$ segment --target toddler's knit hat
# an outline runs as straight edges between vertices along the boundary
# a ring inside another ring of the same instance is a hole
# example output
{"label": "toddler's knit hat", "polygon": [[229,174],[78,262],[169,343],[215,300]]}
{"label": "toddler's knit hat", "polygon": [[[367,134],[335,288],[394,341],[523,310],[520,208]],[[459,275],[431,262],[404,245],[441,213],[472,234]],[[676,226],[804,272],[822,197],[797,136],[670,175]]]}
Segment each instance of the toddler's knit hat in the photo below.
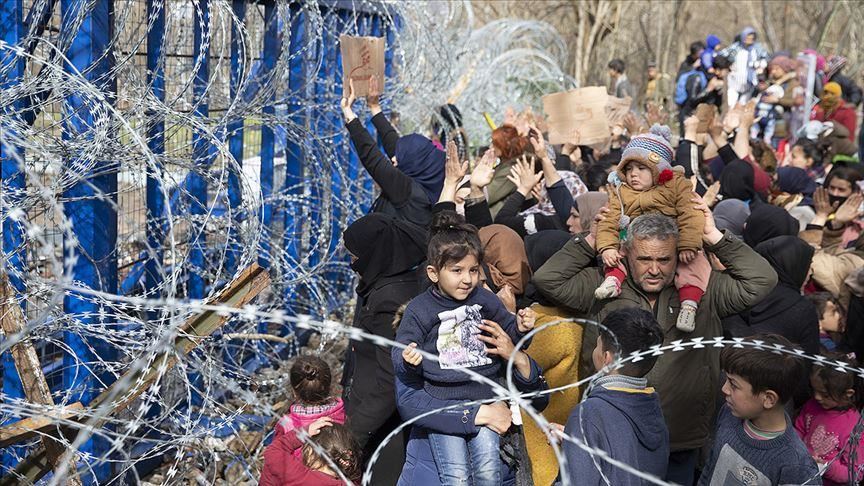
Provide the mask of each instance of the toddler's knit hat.
{"label": "toddler's knit hat", "polygon": [[654,124],[647,133],[634,136],[623,150],[621,160],[616,169],[621,180],[625,180],[624,169],[631,161],[638,161],[651,169],[655,183],[657,183],[659,175],[663,170],[672,169],[673,151],[671,144],[671,129],[665,125]]}

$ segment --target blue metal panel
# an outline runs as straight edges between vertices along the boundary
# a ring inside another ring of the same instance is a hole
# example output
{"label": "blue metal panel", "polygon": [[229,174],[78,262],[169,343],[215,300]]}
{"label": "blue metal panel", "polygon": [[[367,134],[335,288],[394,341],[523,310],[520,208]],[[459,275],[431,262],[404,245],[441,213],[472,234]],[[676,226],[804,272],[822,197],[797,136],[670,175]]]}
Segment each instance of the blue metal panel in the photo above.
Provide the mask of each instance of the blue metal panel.
{"label": "blue metal panel", "polygon": [[[20,291],[24,290],[19,274],[25,269],[24,235],[25,231],[22,225],[3,214],[3,232],[1,270],[8,275],[13,286]],[[13,145],[0,144],[0,179],[5,207],[15,207],[26,185],[23,168],[19,164],[24,162],[24,153],[20,148]],[[22,0],[7,0],[0,3],[0,37],[8,46],[18,46],[26,35],[26,30],[22,21]],[[0,55],[0,87],[6,90],[21,82],[25,69],[24,57],[15,55],[8,49]],[[21,398],[25,395],[10,351],[2,354],[2,380],[3,394],[9,399]],[[0,128],[5,134],[14,136],[16,131],[13,125],[16,120],[10,112],[20,109],[23,103],[18,101],[13,105],[1,106]],[[2,465],[13,466],[15,461],[11,454],[11,449],[3,452]],[[10,422],[17,419],[10,417]]]}
{"label": "blue metal panel", "polygon": [[[233,220],[229,227],[228,240],[228,248],[226,261],[227,271],[232,274],[236,271],[239,257],[242,252],[237,235],[237,227],[239,220],[237,213],[242,203],[242,196],[239,179],[239,175],[232,167],[228,175],[227,187],[228,191],[228,202]],[[230,95],[232,100],[238,101],[239,87],[245,67],[245,60],[239,26],[232,23],[231,52],[230,50],[231,62]],[[227,123],[229,150],[239,167],[242,167],[244,146],[244,121],[241,117],[232,119]],[[232,9],[234,14],[240,22],[244,22],[246,11],[246,0],[232,0]]]}
{"label": "blue metal panel", "polygon": [[[67,247],[64,254],[75,254],[77,259],[71,267],[71,278],[77,283],[99,291],[113,294],[117,292],[117,263],[115,250],[117,235],[116,195],[117,189],[117,162],[97,160],[89,173],[82,173],[80,164],[87,161],[72,159],[65,161],[66,168],[83,178],[64,192],[64,212],[71,224],[76,240],[63,242]],[[70,77],[82,75],[110,99],[116,91],[115,81],[110,77],[113,57],[107,51],[113,28],[113,0],[61,0],[61,31],[66,35],[74,35],[66,53],[69,63],[64,66]],[[90,369],[79,366],[80,362],[93,363],[101,360],[113,360],[116,350],[104,342],[91,338],[87,341],[79,334],[66,332],[63,339],[75,355],[64,354],[63,385],[72,395],[72,400],[79,400],[86,405],[101,391],[100,382]],[[65,98],[64,109],[65,115],[64,138],[82,140],[93,136],[93,126],[105,120],[97,120],[97,101],[81,91],[76,91]],[[66,314],[75,315],[81,324],[108,325],[100,316],[101,306],[74,292],[68,293],[64,300]],[[82,446],[81,450],[98,458],[108,458],[109,443],[103,439],[93,438]],[[107,478],[112,475],[112,465],[108,463],[93,464],[96,477]],[[85,19],[74,32],[72,24],[79,15]],[[106,374],[102,380],[110,382],[110,375]]]}
{"label": "blue metal panel", "polygon": [[[147,134],[148,147],[155,159],[155,167],[148,164],[146,184],[147,232],[148,257],[144,268],[145,282],[145,289],[149,297],[157,297],[149,294],[157,288],[161,280],[161,268],[163,260],[162,244],[164,235],[164,199],[160,182],[163,171],[161,157],[164,153],[165,142],[164,121],[161,116],[152,111],[147,114],[148,129]],[[164,0],[147,0],[148,21],[151,27],[147,34],[147,63],[148,81],[154,97],[162,102],[165,98],[165,87],[164,64],[159,62],[163,55],[162,43],[164,38],[165,16]],[[156,319],[155,313],[151,313],[150,318]]]}
{"label": "blue metal panel", "polygon": [[[262,195],[262,212],[261,217],[263,229],[260,241],[261,245],[259,252],[258,264],[265,268],[269,268],[271,256],[271,225],[273,210],[272,194],[273,190],[274,152],[274,132],[270,121],[266,121],[261,127],[260,170],[260,183]],[[265,26],[263,52],[263,79],[268,80],[271,87],[277,85],[272,79],[279,54],[278,22],[276,14],[277,9],[275,0],[265,1],[264,22]],[[274,104],[275,92],[271,90],[266,93],[266,103],[263,108],[263,114],[265,120],[272,120],[275,114]]]}
{"label": "blue metal panel", "polygon": [[[193,100],[194,112],[197,117],[205,119],[209,116],[209,105],[205,96],[209,79],[210,23],[210,0],[203,0],[198,3],[194,19],[194,59]],[[202,217],[206,213],[207,201],[207,181],[204,176],[212,165],[213,155],[212,145],[206,134],[196,129],[192,135],[194,171],[189,176],[190,210],[192,216]],[[202,228],[195,228],[191,233],[191,246],[189,257],[188,298],[201,299],[206,295],[205,266],[205,253],[206,235]]]}
{"label": "blue metal panel", "polygon": [[[306,122],[304,100],[299,93],[306,81],[304,58],[300,53],[306,39],[307,26],[306,14],[295,4],[291,6],[291,20],[288,47],[290,53],[288,90],[291,94],[288,104],[288,111],[291,124],[297,127],[303,127]],[[301,256],[300,240],[294,235],[301,235],[302,220],[300,204],[293,202],[286,206],[284,214],[284,224],[285,232],[283,242],[285,257],[284,280],[291,280],[296,276],[295,267]],[[289,196],[302,195],[303,187],[304,150],[294,137],[286,141],[286,171],[283,192]],[[284,302],[292,302],[294,289],[286,284]],[[289,307],[285,312],[292,312]]]}

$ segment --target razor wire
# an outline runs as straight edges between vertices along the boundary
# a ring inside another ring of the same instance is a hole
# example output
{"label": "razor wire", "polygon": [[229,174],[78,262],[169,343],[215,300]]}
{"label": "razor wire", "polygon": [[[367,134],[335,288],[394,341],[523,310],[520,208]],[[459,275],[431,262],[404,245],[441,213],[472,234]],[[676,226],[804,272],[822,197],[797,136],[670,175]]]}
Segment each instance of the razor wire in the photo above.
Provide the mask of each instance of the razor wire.
{"label": "razor wire", "polygon": [[[215,438],[224,429],[237,436],[252,429],[248,417],[274,418],[274,405],[289,398],[287,372],[277,364],[298,349],[296,340],[284,346],[246,337],[266,332],[290,340],[306,329],[323,335],[317,351],[332,348],[339,339],[368,340],[385,347],[399,344],[346,325],[352,304],[354,278],[338,241],[340,230],[362,215],[375,190],[362,169],[351,174],[345,162],[351,147],[338,110],[341,93],[340,67],[331,65],[340,34],[354,34],[374,14],[392,34],[393,76],[387,77],[383,101],[386,110],[399,116],[402,132],[427,132],[435,107],[451,101],[461,109],[471,145],[482,146],[490,137],[483,113],[500,114],[509,106],[539,108],[539,95],[574,87],[574,80],[561,70],[567,55],[564,42],[549,24],[504,18],[478,26],[471,2],[354,1],[341,17],[319,1],[275,2],[279,54],[272,69],[259,62],[267,26],[264,5],[249,4],[242,19],[231,1],[151,1],[115,0],[109,42],[91,64],[109,60],[110,67],[98,80],[75,68],[67,53],[95,3],[61,14],[52,0],[25,1],[28,10],[50,14],[49,28],[39,32],[35,21],[15,46],[0,41],[0,78],[6,80],[16,60],[27,64],[27,73],[0,89],[0,146],[26,180],[21,188],[4,179],[0,197],[3,227],[21,230],[22,245],[6,249],[2,270],[21,284],[15,302],[27,310],[22,332],[2,338],[0,353],[25,339],[51,354],[52,408],[3,393],[0,397],[0,422],[56,414],[56,423],[80,432],[74,439],[58,438],[63,445],[76,453],[48,483],[58,485],[73,466],[82,474],[101,464],[114,464],[117,475],[104,484],[120,484],[123,472],[137,477],[137,463],[166,456],[165,484],[181,483],[185,463],[201,469],[200,481],[215,483],[221,457],[235,461],[243,481],[254,484],[260,474],[261,441],[233,452]],[[78,228],[64,212],[65,205],[83,200],[105,202],[118,217],[117,243],[108,256],[116,262],[118,282],[158,254],[156,285],[146,288],[137,283],[129,293],[99,291],[71,277],[79,260],[93,260],[79,245]],[[61,418],[82,390],[65,389],[52,382],[64,370],[92,376],[99,392],[131,372],[156,368],[158,377],[122,413],[113,413],[127,383],[97,408],[85,408],[77,419]],[[270,262],[272,285],[254,304],[239,310],[206,301],[241,270],[263,256]],[[187,356],[172,347],[187,317],[207,310],[231,317],[222,334],[206,338]],[[143,62],[159,11],[165,14],[158,64],[165,74],[164,96],[157,96],[154,81]],[[265,125],[277,132],[273,191],[265,195],[260,183],[260,139]],[[500,397],[516,401],[543,427],[549,425],[508,380],[506,387],[494,386]],[[721,345],[757,343],[695,340],[656,348],[652,354]],[[150,216],[145,203],[147,176],[157,180],[163,214]],[[598,457],[654,483],[658,481],[575,439],[567,438]],[[239,43],[242,69],[231,92],[231,40]],[[291,146],[300,151],[303,166],[298,181],[287,178]],[[38,448],[38,437],[5,452],[18,462]],[[69,313],[62,304],[69,295],[93,305],[94,312]],[[99,457],[80,453],[83,444],[94,436],[109,446]],[[189,269],[208,284],[203,298],[190,298]],[[245,129],[243,157],[232,156],[231,141],[238,123]],[[164,151],[151,150],[153,124],[164,124]],[[191,175],[205,181],[208,197],[197,202],[189,183]],[[301,14],[307,33],[293,46],[289,26]],[[67,341],[72,336],[90,348],[92,359],[81,358]],[[87,114],[91,119],[82,136],[70,136],[69,127]],[[270,364],[261,371],[246,370],[243,361],[257,357]],[[194,24],[204,18],[204,5],[209,6],[209,22],[201,26],[197,56]],[[194,265],[189,258],[196,245],[205,251],[204,266]],[[95,180],[116,175],[117,188],[103,191]],[[302,84],[292,87],[292,66],[302,65]],[[240,204],[229,201],[232,178],[237,178]],[[94,190],[91,196],[74,195],[70,190],[83,186]],[[11,265],[8,255],[24,256],[25,266]],[[159,227],[157,244],[148,241],[148,230]],[[196,83],[207,59],[206,84]],[[589,377],[555,390],[591,383]],[[195,163],[203,146],[208,164]],[[265,224],[265,208],[279,216]],[[79,111],[70,108],[70,98],[80,99]],[[132,452],[140,443],[150,446],[142,452]]]}

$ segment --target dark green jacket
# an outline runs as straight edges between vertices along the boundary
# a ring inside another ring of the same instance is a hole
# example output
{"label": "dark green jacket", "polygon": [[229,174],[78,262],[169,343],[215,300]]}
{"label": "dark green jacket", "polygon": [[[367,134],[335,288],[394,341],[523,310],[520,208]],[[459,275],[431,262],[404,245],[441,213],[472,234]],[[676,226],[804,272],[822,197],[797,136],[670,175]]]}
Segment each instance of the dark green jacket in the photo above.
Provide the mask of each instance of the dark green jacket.
{"label": "dark green jacket", "polygon": [[[596,301],[594,292],[604,279],[603,271],[596,266],[596,251],[586,242],[584,233],[571,240],[535,273],[534,282],[539,291],[556,303],[573,309],[590,318],[601,321],[612,311],[624,308],[639,307],[653,312],[665,333],[664,344],[701,337],[710,338],[724,335],[720,319],[740,312],[757,303],[770,293],[777,283],[776,273],[767,261],[739,240],[727,234],[715,245],[705,246],[705,250],[715,254],[727,269],[722,272],[712,272],[706,292],[700,303],[696,318],[696,327],[692,333],[681,332],[675,326],[680,307],[677,289],[671,285],[662,290],[653,310],[646,295],[629,276],[622,286],[622,293],[618,298]],[[719,348],[706,347],[700,349],[686,348],[680,351],[668,351],[663,354],[647,377],[659,394],[664,415],[669,429],[671,451],[679,451],[700,448],[708,437],[715,410],[715,401],[720,389]]]}

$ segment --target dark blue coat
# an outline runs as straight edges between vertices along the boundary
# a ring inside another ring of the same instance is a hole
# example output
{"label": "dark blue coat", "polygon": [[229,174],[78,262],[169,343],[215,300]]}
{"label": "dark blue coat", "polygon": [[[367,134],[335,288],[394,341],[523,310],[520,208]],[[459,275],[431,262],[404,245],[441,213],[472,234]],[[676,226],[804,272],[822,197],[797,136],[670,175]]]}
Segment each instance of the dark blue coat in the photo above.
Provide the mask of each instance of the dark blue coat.
{"label": "dark blue coat", "polygon": [[[438,474],[427,437],[427,428],[443,434],[466,435],[476,433],[478,428],[474,423],[480,405],[459,407],[435,413],[414,422],[406,452],[406,460],[398,485],[403,486],[417,485],[432,486],[440,485]],[[436,409],[459,403],[455,400],[442,400],[434,398],[424,391],[422,381],[406,383],[397,375],[396,382],[397,404],[399,412],[405,421]],[[541,374],[542,370],[535,361],[531,358],[531,373],[527,380],[522,377],[514,370],[514,382],[518,390],[525,392],[544,390],[548,388]],[[542,411],[548,405],[548,395],[543,395],[532,400],[532,406],[538,411]],[[504,484],[515,484],[513,472],[502,462]]]}

